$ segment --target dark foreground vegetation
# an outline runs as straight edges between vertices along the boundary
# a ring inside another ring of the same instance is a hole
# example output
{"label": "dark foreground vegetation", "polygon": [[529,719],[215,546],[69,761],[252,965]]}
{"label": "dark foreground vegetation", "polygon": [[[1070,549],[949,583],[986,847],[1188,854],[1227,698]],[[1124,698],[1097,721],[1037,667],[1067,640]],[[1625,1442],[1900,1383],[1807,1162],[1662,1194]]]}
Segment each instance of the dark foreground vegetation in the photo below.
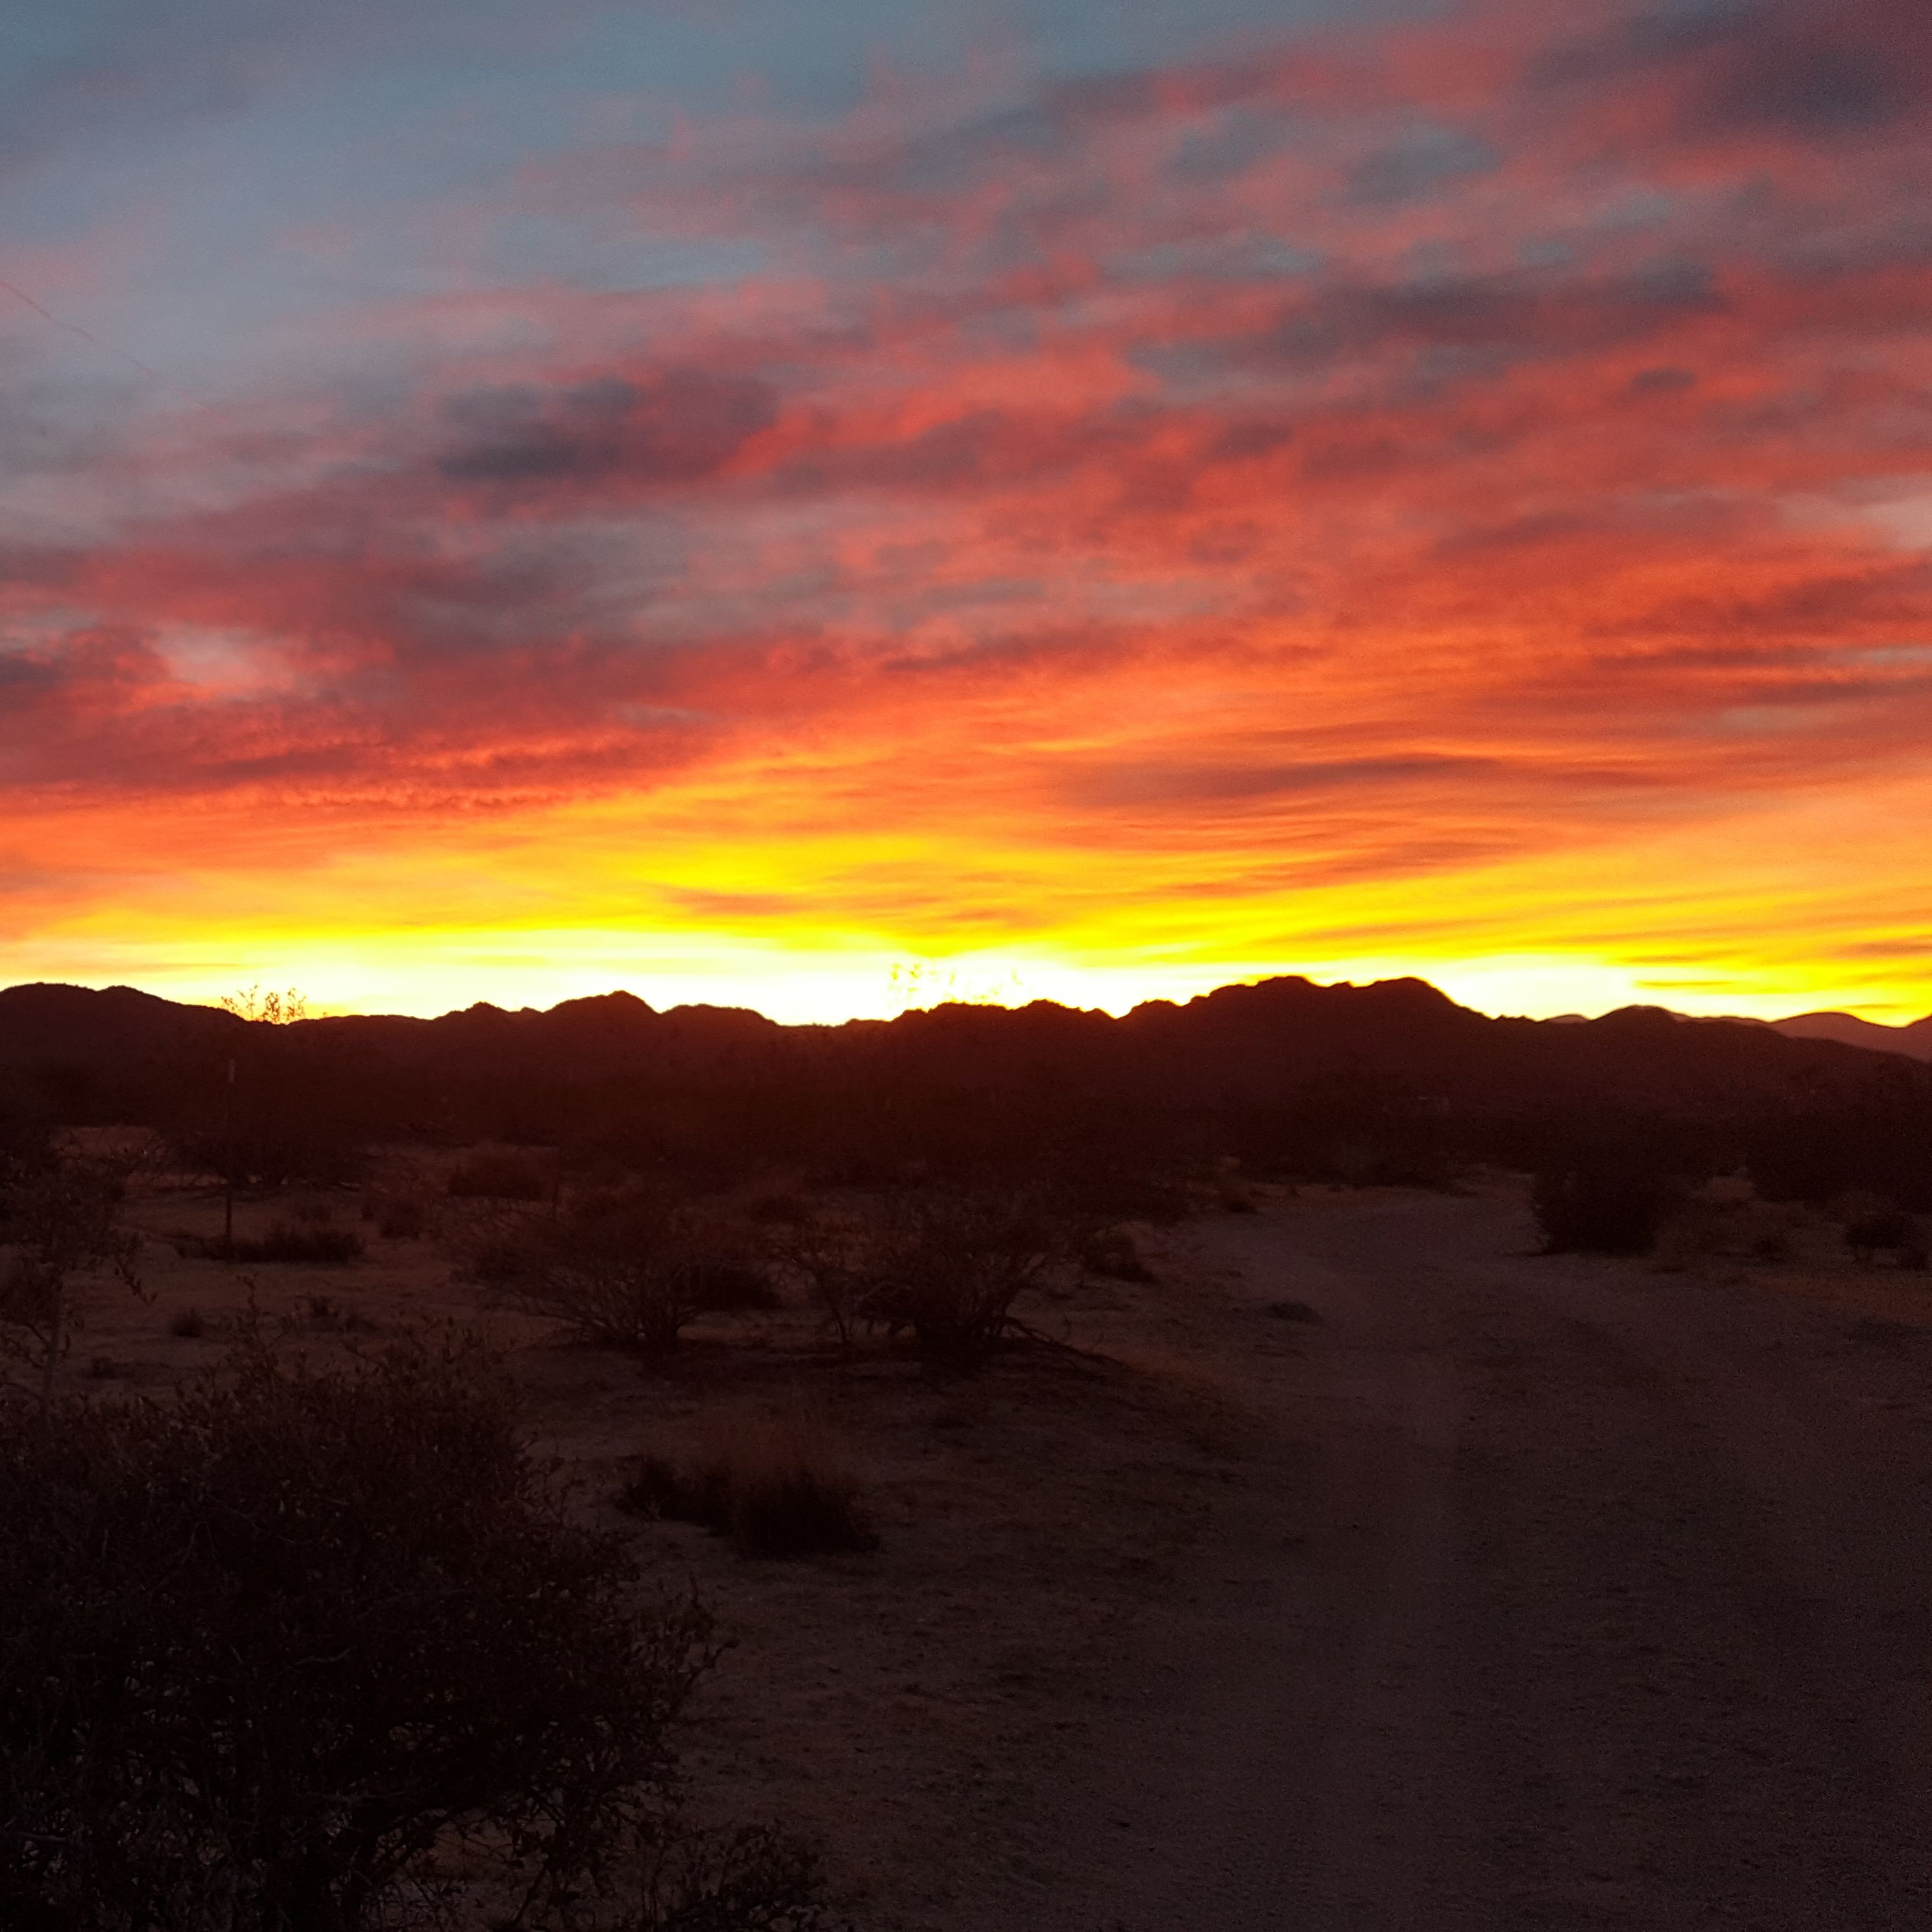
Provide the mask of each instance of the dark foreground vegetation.
{"label": "dark foreground vegetation", "polygon": [[120,1400],[0,1412],[0,1922],[24,1932],[326,1932],[433,1922],[634,1928],[808,1928],[821,1924],[811,1851],[770,1828],[707,1835],[682,1826],[670,1726],[719,1652],[711,1618],[697,1604],[653,1597],[616,1540],[574,1523],[522,1446],[503,1390],[472,1348],[406,1342],[330,1372],[293,1364],[255,1327],[242,1330],[226,1368],[165,1403]]}

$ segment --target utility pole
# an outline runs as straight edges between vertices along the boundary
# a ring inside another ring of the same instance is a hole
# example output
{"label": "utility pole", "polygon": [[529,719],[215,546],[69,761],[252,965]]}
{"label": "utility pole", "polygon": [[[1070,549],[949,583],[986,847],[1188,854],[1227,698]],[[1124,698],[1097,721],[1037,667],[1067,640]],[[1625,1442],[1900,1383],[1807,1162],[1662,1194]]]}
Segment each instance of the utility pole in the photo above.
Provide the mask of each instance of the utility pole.
{"label": "utility pole", "polygon": [[233,1216],[236,1159],[234,1126],[234,1092],[236,1079],[236,1061],[232,1058],[227,1060],[224,1096],[225,1179],[224,1258],[232,1258],[233,1252]]}

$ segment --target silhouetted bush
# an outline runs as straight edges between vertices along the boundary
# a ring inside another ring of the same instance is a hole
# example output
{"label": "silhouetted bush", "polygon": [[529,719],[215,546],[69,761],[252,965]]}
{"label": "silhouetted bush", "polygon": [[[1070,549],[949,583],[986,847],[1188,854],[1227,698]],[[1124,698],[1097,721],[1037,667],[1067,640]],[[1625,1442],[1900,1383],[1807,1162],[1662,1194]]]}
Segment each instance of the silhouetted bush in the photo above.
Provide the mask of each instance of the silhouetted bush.
{"label": "silhouetted bush", "polygon": [[176,1310],[168,1322],[168,1334],[176,1339],[194,1340],[200,1338],[206,1334],[207,1324],[205,1318],[198,1309],[188,1307]]}
{"label": "silhouetted bush", "polygon": [[472,1276],[488,1289],[524,1312],[556,1320],[580,1339],[599,1346],[657,1354],[672,1346],[688,1324],[702,1314],[774,1306],[778,1296],[768,1275],[750,1258],[744,1239],[718,1222],[656,1193],[636,1192],[588,1201],[558,1220],[530,1216],[485,1228],[472,1239],[466,1257]]}
{"label": "silhouetted bush", "polygon": [[772,1226],[800,1226],[810,1217],[809,1204],[800,1196],[790,1192],[764,1194],[752,1200],[747,1210],[747,1218],[755,1225]]}
{"label": "silhouetted bush", "polygon": [[1927,1238],[1916,1218],[1895,1208],[1880,1206],[1861,1212],[1846,1222],[1843,1230],[1846,1244],[1860,1266],[1871,1266],[1880,1252],[1891,1252],[1900,1267],[1921,1270],[1927,1265]]}
{"label": "silhouetted bush", "polygon": [[910,1328],[922,1358],[933,1368],[957,1371],[980,1366],[1003,1340],[1024,1330],[1012,1313],[1014,1302],[1056,1262],[1070,1258],[1076,1245],[1071,1226],[1025,1196],[948,1188],[908,1196],[887,1205],[872,1266],[872,1280],[858,1304],[861,1318],[892,1333]]}
{"label": "silhouetted bush", "polygon": [[314,1067],[296,1059],[259,1052],[240,1055],[237,1082],[232,1090],[216,1078],[163,1118],[172,1161],[182,1170],[225,1177],[237,1186],[272,1190],[298,1184],[332,1186],[353,1180],[364,1163],[363,1145],[371,1127],[363,1104]]}
{"label": "silhouetted bush", "polygon": [[391,1196],[375,1204],[375,1216],[379,1234],[386,1240],[399,1240],[422,1238],[429,1229],[429,1214],[425,1204],[414,1196]]}
{"label": "silhouetted bush", "polygon": [[526,1156],[508,1153],[478,1153],[466,1157],[452,1168],[446,1180],[446,1190],[452,1197],[526,1202],[548,1200],[552,1191],[552,1178],[541,1167]]}
{"label": "silhouetted bush", "polygon": [[1640,1254],[1651,1251],[1661,1228],[1682,1199],[1682,1184],[1648,1160],[1640,1149],[1611,1149],[1597,1151],[1546,1168],[1534,1177],[1532,1205],[1546,1252],[1589,1252],[1614,1254]]}
{"label": "silhouetted bush", "polygon": [[638,1609],[636,1574],[619,1540],[578,1527],[542,1484],[500,1396],[464,1351],[397,1348],[353,1372],[318,1372],[280,1363],[254,1338],[223,1379],[189,1388],[176,1403],[100,1403],[0,1420],[0,1923],[69,1932],[331,1932],[484,1920],[481,1900],[438,1893],[422,1862],[440,1841],[478,1844],[518,1925],[806,1929],[821,1924],[809,1853],[772,1832],[688,1840],[677,1829],[670,1725],[718,1652],[708,1616],[693,1604]]}
{"label": "silhouetted bush", "polygon": [[72,1149],[50,1144],[23,1156],[16,1152],[0,1168],[0,1390],[31,1393],[44,1414],[52,1401],[56,1374],[81,1324],[71,1288],[72,1277],[94,1271],[110,1270],[136,1295],[144,1294],[136,1268],[140,1238],[119,1228],[116,1216],[122,1192],[122,1176],[110,1165],[82,1157]]}
{"label": "silhouetted bush", "polygon": [[874,1284],[878,1265],[878,1232],[874,1220],[862,1213],[849,1210],[811,1212],[800,1218],[766,1225],[762,1239],[765,1252],[778,1268],[820,1306],[842,1347],[851,1346],[867,1296]]}
{"label": "silhouetted bush", "polygon": [[1080,1264],[1088,1274],[1129,1282],[1140,1283],[1150,1282],[1157,1279],[1146,1264],[1130,1232],[1118,1227],[1096,1230],[1080,1244],[1079,1254]]}

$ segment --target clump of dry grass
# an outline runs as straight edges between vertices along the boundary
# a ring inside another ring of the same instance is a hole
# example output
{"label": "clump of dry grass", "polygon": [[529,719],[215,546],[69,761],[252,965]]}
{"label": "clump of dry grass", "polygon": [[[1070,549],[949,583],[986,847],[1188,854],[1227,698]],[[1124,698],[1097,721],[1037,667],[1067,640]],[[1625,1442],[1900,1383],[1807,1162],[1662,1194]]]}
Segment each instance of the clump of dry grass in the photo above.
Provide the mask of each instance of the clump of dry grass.
{"label": "clump of dry grass", "polygon": [[860,1481],[844,1436],[824,1415],[796,1402],[776,1410],[741,1405],[721,1410],[689,1429],[670,1449],[648,1454],[619,1499],[624,1507],[646,1515],[698,1523],[732,1540],[745,1554],[768,1558],[874,1550],[878,1540],[860,1506]]}
{"label": "clump of dry grass", "polygon": [[362,1258],[365,1246],[360,1237],[349,1229],[278,1220],[263,1238],[224,1242],[220,1237],[202,1237],[175,1243],[177,1253],[186,1256],[251,1263],[267,1262],[346,1266]]}

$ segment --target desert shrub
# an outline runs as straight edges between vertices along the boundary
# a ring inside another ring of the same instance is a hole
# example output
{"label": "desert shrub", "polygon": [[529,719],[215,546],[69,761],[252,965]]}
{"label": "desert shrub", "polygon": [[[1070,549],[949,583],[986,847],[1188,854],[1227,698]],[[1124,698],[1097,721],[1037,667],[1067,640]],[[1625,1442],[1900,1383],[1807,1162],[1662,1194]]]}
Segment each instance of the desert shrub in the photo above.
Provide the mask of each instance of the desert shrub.
{"label": "desert shrub", "polygon": [[826,1212],[810,1214],[798,1221],[766,1225],[764,1238],[764,1250],[778,1267],[819,1305],[842,1348],[850,1346],[878,1274],[879,1234],[875,1221],[860,1214]]}
{"label": "desert shrub", "polygon": [[1129,1282],[1148,1283],[1156,1278],[1146,1264],[1130,1230],[1114,1226],[1094,1231],[1082,1243],[1079,1252],[1080,1263],[1088,1274]]}
{"label": "desert shrub", "polygon": [[207,1324],[205,1317],[199,1310],[193,1307],[185,1307],[176,1310],[170,1318],[166,1331],[175,1339],[190,1340],[200,1339],[206,1334]]}
{"label": "desert shrub", "polygon": [[756,1265],[744,1240],[727,1226],[658,1193],[634,1192],[584,1202],[557,1220],[530,1216],[487,1228],[470,1244],[466,1258],[472,1276],[498,1297],[525,1312],[555,1320],[577,1337],[598,1346],[658,1354],[673,1346],[686,1326],[700,1315],[776,1305],[777,1294],[768,1274]]}
{"label": "desert shrub", "polygon": [[652,1848],[646,1861],[640,1910],[624,1924],[621,1932],[828,1932],[817,1852],[806,1840],[769,1826],[748,1826],[731,1830],[694,1830],[669,1837]]}
{"label": "desert shrub", "polygon": [[357,1102],[317,1078],[315,1069],[243,1054],[234,1090],[211,1090],[187,1096],[166,1130],[167,1159],[179,1171],[223,1176],[236,1186],[275,1190],[298,1184],[330,1186],[354,1180],[364,1165],[364,1126]]}
{"label": "desert shrub", "polygon": [[1846,1244],[1860,1266],[1871,1266],[1880,1252],[1891,1252],[1897,1256],[1901,1266],[1924,1267],[1924,1238],[1915,1217],[1895,1208],[1880,1206],[1861,1212],[1846,1221],[1843,1229]]}
{"label": "desert shrub", "polygon": [[547,1200],[553,1190],[550,1173],[526,1156],[512,1153],[486,1152],[473,1153],[452,1168],[446,1183],[447,1192],[452,1197],[527,1202]]}
{"label": "desert shrub", "polygon": [[776,1414],[740,1408],[715,1418],[675,1454],[647,1456],[620,1498],[625,1506],[642,1513],[698,1523],[731,1538],[746,1554],[758,1557],[784,1558],[872,1549],[878,1541],[858,1508],[859,1483],[844,1440],[821,1418],[796,1408]]}
{"label": "desert shrub", "polygon": [[426,1204],[415,1196],[390,1196],[374,1204],[374,1216],[380,1236],[386,1240],[419,1238],[428,1231],[429,1216]]}
{"label": "desert shrub", "polygon": [[[701,1250],[693,1253],[687,1264],[688,1286],[702,1312],[770,1311],[782,1306],[782,1299],[769,1272],[755,1262],[724,1251],[708,1255]],[[720,1238],[721,1250],[728,1245]]]}
{"label": "desert shrub", "polygon": [[1544,1169],[1533,1179],[1532,1206],[1546,1252],[1586,1252],[1615,1254],[1642,1254],[1653,1249],[1660,1231],[1682,1199],[1682,1184],[1652,1162],[1641,1148],[1620,1148],[1591,1152]]}
{"label": "desert shrub", "polygon": [[113,1166],[83,1159],[50,1144],[28,1155],[14,1154],[0,1163],[0,1388],[32,1390],[44,1413],[52,1402],[55,1376],[82,1323],[72,1291],[74,1276],[110,1272],[137,1295],[143,1294],[136,1268],[139,1238],[120,1228],[116,1221],[123,1183]]}
{"label": "desert shrub", "polygon": [[[993,1190],[934,1188],[876,1201],[866,1208],[823,1213],[767,1235],[769,1252],[820,1302],[842,1345],[850,1346],[860,1326],[892,1336],[910,1330],[922,1358],[934,1369],[968,1370],[980,1365],[1004,1339],[1028,1332],[1012,1312],[1014,1301],[1058,1262],[1076,1258],[1082,1245],[1078,1224],[1031,1195]],[[1118,1245],[1112,1251],[1118,1265],[1129,1266]]]}
{"label": "desert shrub", "polygon": [[1664,1271],[1678,1271],[1703,1261],[1722,1256],[1768,1263],[1790,1258],[1793,1209],[1755,1200],[1748,1187],[1726,1184],[1709,1186],[1670,1211],[1658,1228],[1652,1249],[1657,1265]]}
{"label": "desert shrub", "polygon": [[287,1366],[253,1336],[223,1378],[206,1380],[166,1406],[121,1400],[0,1420],[0,1923],[79,1932],[343,1932],[446,1922],[422,1864],[440,1840],[478,1846],[519,1924],[736,1928],[815,1925],[808,1856],[769,1834],[679,1853],[671,1723],[718,1652],[708,1615],[692,1603],[638,1608],[638,1576],[620,1541],[576,1525],[520,1446],[508,1405],[466,1349],[398,1347],[350,1372]]}
{"label": "desert shrub", "polygon": [[752,1200],[746,1210],[747,1218],[755,1225],[772,1226],[795,1226],[804,1224],[810,1217],[811,1209],[800,1196],[787,1191],[762,1194]]}
{"label": "desert shrub", "polygon": [[886,1208],[871,1266],[871,1280],[857,1306],[860,1317],[892,1333],[910,1328],[922,1359],[934,1369],[966,1371],[982,1365],[1001,1341],[1024,1330],[1011,1312],[1016,1300],[1073,1247],[1069,1225],[1025,1196],[965,1190],[935,1190],[904,1198]]}

